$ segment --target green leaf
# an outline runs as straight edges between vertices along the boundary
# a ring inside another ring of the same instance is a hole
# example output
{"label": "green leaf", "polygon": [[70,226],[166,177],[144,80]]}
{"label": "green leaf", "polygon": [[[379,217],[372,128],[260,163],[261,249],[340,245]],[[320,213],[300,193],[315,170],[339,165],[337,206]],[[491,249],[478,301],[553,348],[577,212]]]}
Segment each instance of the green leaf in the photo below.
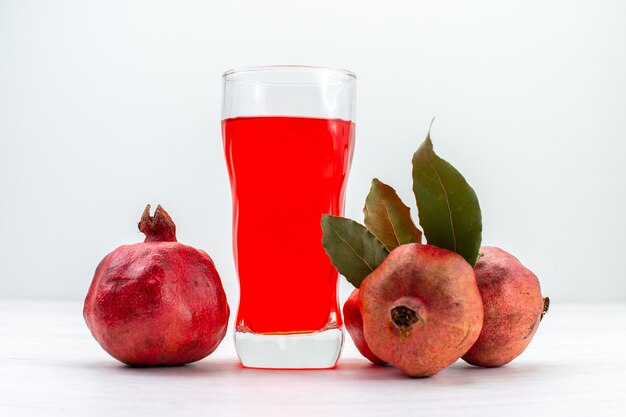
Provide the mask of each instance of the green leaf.
{"label": "green leaf", "polygon": [[332,263],[339,272],[351,283],[358,288],[365,277],[377,268],[388,255],[386,248],[363,226],[352,220],[341,217],[323,214],[321,222],[323,233],[322,244]]}
{"label": "green leaf", "polygon": [[429,131],[426,139],[413,156],[413,190],[417,203],[420,224],[428,243],[457,253],[464,257],[472,266],[476,263],[481,242],[482,225],[481,212],[478,200],[474,191],[461,174],[450,164],[439,157],[434,153]]}
{"label": "green leaf", "polygon": [[365,202],[364,213],[364,222],[367,229],[384,244],[389,251],[400,245],[408,243],[421,243],[421,233],[417,228],[413,222],[410,215],[410,209],[401,200],[393,188],[385,184],[377,179],[373,179],[370,190]]}

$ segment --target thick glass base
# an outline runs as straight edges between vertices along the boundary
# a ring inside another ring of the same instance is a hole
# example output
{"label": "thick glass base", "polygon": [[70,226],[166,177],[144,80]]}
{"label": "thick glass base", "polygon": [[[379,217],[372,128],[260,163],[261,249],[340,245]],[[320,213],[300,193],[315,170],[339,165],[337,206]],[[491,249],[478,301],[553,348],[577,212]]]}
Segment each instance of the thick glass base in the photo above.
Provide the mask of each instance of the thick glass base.
{"label": "thick glass base", "polygon": [[243,366],[251,368],[286,369],[322,369],[333,368],[339,359],[344,337],[342,328],[333,328],[313,333],[280,335],[247,333],[235,331],[235,342],[237,353]]}

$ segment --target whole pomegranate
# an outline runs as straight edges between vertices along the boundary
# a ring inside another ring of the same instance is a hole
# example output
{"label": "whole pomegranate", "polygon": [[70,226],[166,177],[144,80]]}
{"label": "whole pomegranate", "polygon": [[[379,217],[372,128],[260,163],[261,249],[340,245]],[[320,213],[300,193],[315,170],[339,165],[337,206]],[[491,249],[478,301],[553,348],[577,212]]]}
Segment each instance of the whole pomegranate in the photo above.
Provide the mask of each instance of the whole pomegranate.
{"label": "whole pomegranate", "polygon": [[549,307],[549,299],[542,296],[539,282],[535,274],[526,268],[512,255],[496,247],[483,247],[479,250],[482,254],[474,269],[484,308],[484,324],[477,341],[463,357],[466,362],[474,365],[486,367],[497,367],[510,362],[525,350],[539,327],[539,323]]}
{"label": "whole pomegranate", "polygon": [[363,328],[363,320],[360,309],[359,294],[359,289],[355,288],[344,304],[343,309],[344,321],[346,328],[359,352],[366,358],[373,363],[377,365],[386,365],[387,363],[374,354],[366,343]]}
{"label": "whole pomegranate", "polygon": [[427,377],[435,374],[456,361],[469,350],[479,336],[483,321],[483,306],[473,269],[461,256],[453,252],[430,245],[413,243],[399,246],[392,250],[382,263],[364,279],[359,290],[359,294],[365,339],[372,352],[378,357],[413,377]]}
{"label": "whole pomegranate", "polygon": [[106,351],[120,361],[132,366],[180,365],[200,360],[214,351],[225,336],[230,311],[220,278],[210,257],[204,251],[176,242],[176,226],[165,210],[159,205],[151,217],[149,204],[143,214],[138,228],[147,236],[143,243],[121,246],[105,256],[98,266],[85,300],[83,314],[88,327],[95,338]]}

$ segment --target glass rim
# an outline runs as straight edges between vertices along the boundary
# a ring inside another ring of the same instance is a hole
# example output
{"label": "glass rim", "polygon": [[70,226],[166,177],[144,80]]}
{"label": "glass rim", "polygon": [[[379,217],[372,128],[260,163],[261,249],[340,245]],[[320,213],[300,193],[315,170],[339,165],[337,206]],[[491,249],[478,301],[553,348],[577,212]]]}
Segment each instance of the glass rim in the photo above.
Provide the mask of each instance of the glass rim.
{"label": "glass rim", "polygon": [[[229,69],[222,74],[223,81],[232,81],[264,84],[287,85],[313,85],[336,84],[340,84],[351,81],[356,80],[357,76],[354,72],[344,69],[328,67],[307,65],[268,65],[264,66],[255,66]],[[317,73],[321,74],[324,73],[336,75],[340,77],[335,82],[323,81],[271,81],[248,78],[245,77],[245,74],[257,74],[265,72],[270,73],[275,73],[281,71],[308,73],[314,74]]]}

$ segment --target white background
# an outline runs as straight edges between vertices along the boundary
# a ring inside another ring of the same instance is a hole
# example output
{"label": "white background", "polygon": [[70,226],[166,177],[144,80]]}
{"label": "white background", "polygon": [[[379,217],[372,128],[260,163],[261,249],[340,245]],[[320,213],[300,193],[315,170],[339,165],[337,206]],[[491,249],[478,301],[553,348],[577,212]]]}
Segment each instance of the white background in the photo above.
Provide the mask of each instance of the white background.
{"label": "white background", "polygon": [[[432,135],[436,150],[462,172],[478,193],[483,211],[484,243],[500,246],[516,255],[539,276],[545,293],[555,301],[626,301],[626,276],[623,265],[626,248],[626,199],[624,191],[626,143],[626,1],[336,1],[99,1],[0,1],[0,298],[38,297],[83,299],[99,259],[118,245],[142,240],[135,226],[146,203],[162,203],[177,222],[179,241],[205,249],[214,258],[232,304],[238,296],[230,240],[230,195],[220,133],[221,72],[232,67],[288,63],[348,68],[358,73],[357,144],[347,195],[347,216],[361,221],[361,206],[374,176],[394,186],[411,207],[410,156],[424,138],[431,118],[437,116]],[[345,298],[350,287],[342,282],[342,294]]]}

